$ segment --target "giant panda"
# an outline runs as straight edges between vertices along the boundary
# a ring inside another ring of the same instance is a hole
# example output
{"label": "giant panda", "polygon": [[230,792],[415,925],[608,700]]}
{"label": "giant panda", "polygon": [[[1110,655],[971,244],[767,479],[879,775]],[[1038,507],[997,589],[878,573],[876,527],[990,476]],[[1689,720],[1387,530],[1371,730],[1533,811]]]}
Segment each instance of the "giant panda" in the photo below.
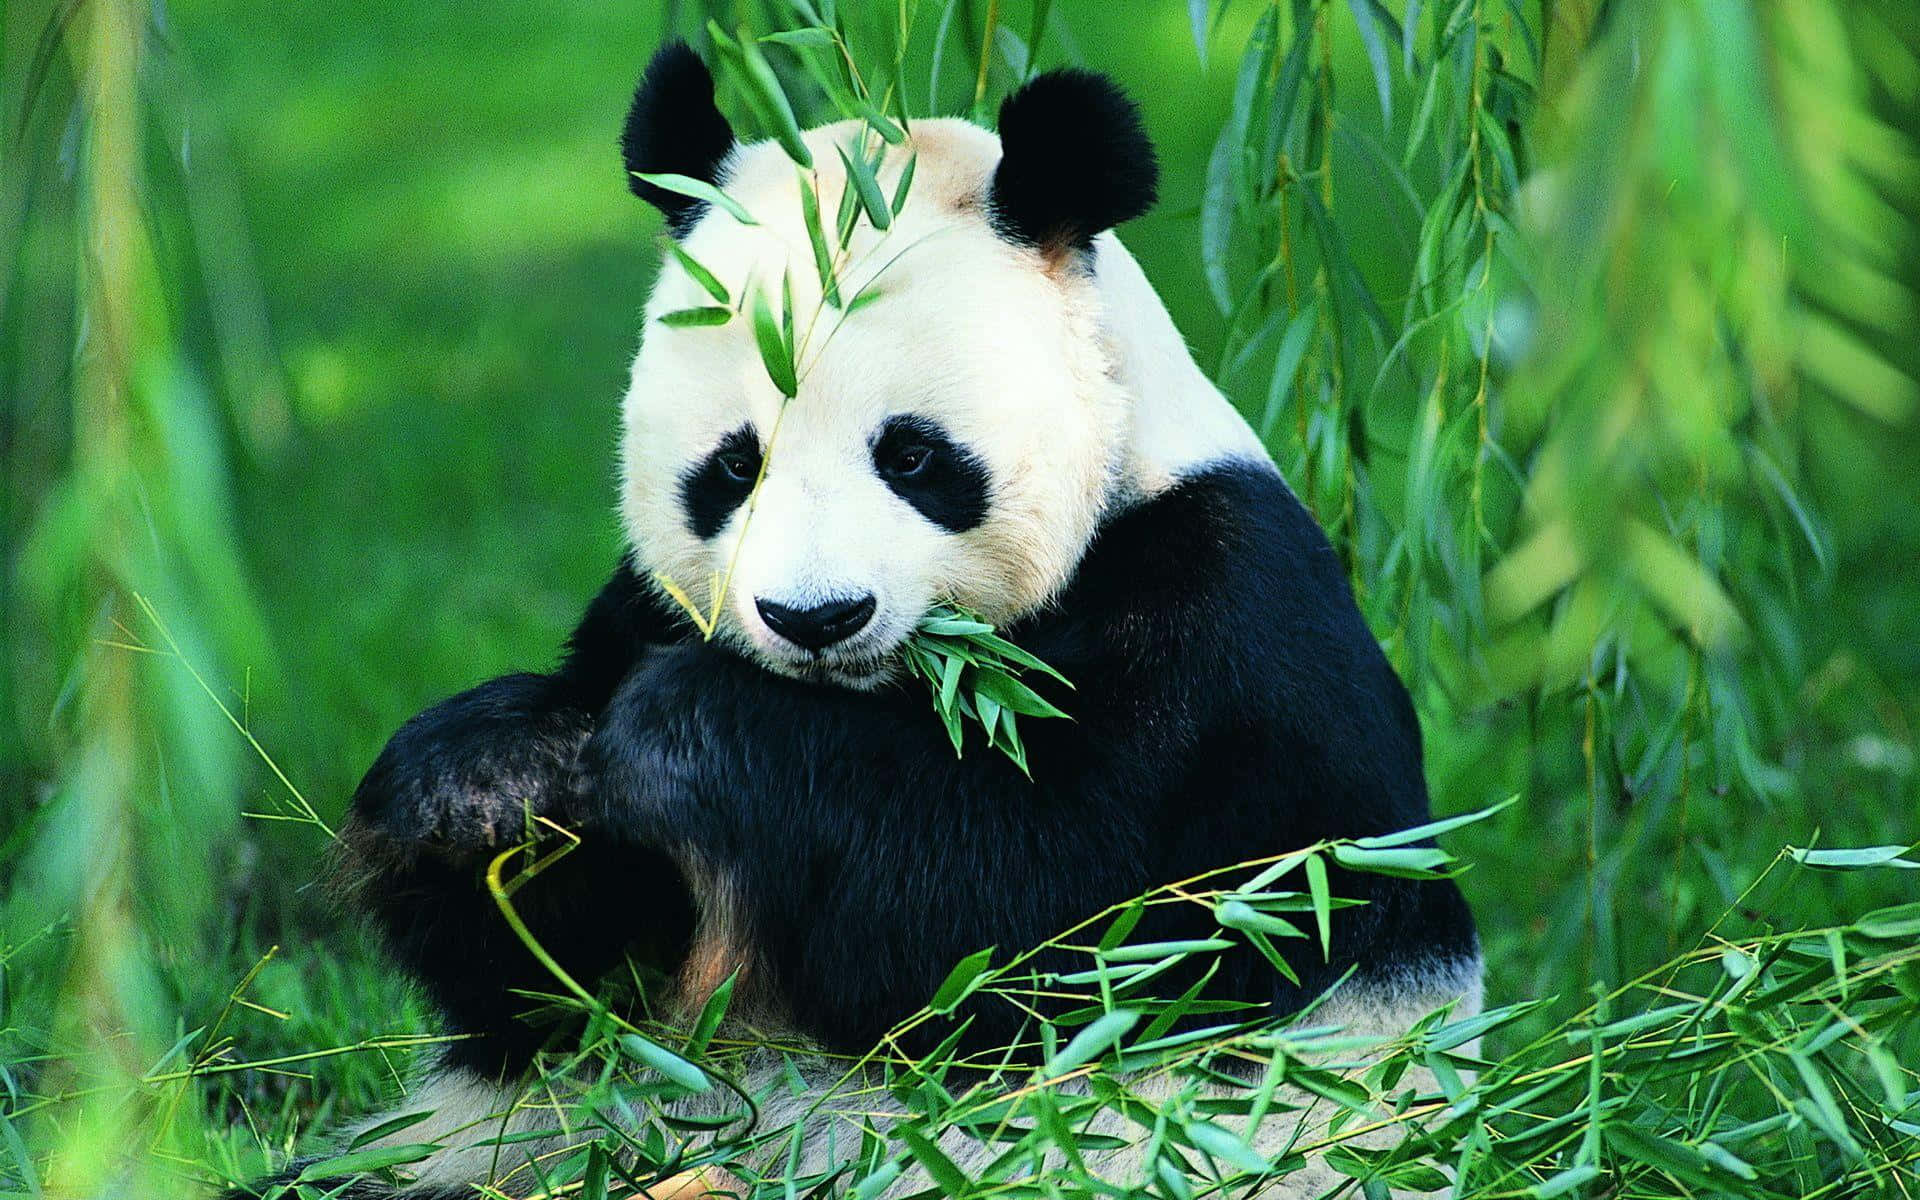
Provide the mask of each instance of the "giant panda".
{"label": "giant panda", "polygon": [[[517,912],[571,978],[590,983],[626,960],[648,963],[668,981],[652,1012],[685,1021],[728,979],[735,1018],[828,1053],[861,1053],[929,999],[957,960],[984,947],[1032,947],[1104,907],[1173,881],[1329,838],[1384,834],[1429,820],[1419,725],[1407,694],[1362,620],[1336,555],[1246,423],[1199,369],[1143,272],[1111,230],[1154,202],[1156,161],[1134,104],[1100,75],[1063,70],[1037,76],[1004,101],[996,134],[964,120],[918,120],[879,167],[889,191],[912,156],[908,201],[887,230],[860,228],[847,288],[877,292],[812,351],[791,402],[768,380],[748,321],[680,328],[658,318],[711,300],[675,256],[663,261],[624,401],[618,500],[626,557],[587,609],[555,670],[499,677],[428,709],[398,730],[358,787],[342,839],[348,891],[459,1035],[404,1108],[433,1115],[394,1138],[446,1145],[400,1192],[362,1181],[350,1197],[516,1195],[533,1186],[497,1134],[554,1123],[514,1105],[530,1062],[554,1031],[520,1018],[554,979],[504,922],[480,875],[537,820],[571,829],[580,845],[515,895]],[[631,189],[661,210],[681,248],[738,295],[753,280],[786,280],[802,312],[819,294],[793,163],[777,144],[737,142],[700,57],[678,42],[660,50],[642,76],[621,138]],[[1441,1005],[1476,1006],[1481,968],[1472,918],[1453,882],[1336,873],[1334,892],[1366,903],[1338,912],[1331,958],[1300,954],[1294,983],[1253,955],[1223,954],[1207,994],[1287,1015],[1334,985],[1347,1017],[1390,1027]],[[976,611],[1071,680],[1070,719],[1026,723],[1031,779],[998,753],[955,754],[921,684],[902,675],[901,645],[924,612],[946,600]],[[807,133],[828,213],[848,183],[837,152],[860,128],[846,122]],[[1031,1037],[1018,1007],[979,1005],[965,1036],[984,1047]],[[1201,909],[1154,908],[1136,938],[1203,938],[1214,930]],[[757,223],[640,177],[675,173],[723,187]],[[702,637],[660,581],[676,580],[703,609],[727,580],[712,637]]]}

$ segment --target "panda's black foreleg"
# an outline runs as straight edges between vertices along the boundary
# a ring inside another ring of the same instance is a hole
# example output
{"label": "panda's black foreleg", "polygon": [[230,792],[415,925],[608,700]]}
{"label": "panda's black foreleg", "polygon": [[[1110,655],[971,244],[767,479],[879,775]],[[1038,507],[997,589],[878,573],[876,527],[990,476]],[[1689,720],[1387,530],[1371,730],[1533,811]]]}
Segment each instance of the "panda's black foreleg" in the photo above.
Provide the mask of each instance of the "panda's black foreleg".
{"label": "panda's black foreleg", "polygon": [[488,864],[502,852],[529,842],[557,846],[570,833],[579,844],[514,891],[512,909],[545,953],[587,987],[637,941],[642,952],[669,956],[691,926],[689,901],[674,867],[657,853],[606,844],[577,809],[574,761],[614,688],[653,644],[670,641],[678,632],[625,563],[588,609],[557,672],[503,676],[442,702],[411,719],[396,733],[358,786],[342,835],[340,875],[352,904],[372,918],[397,958],[421,983],[461,1039],[448,1047],[448,1065],[490,1076],[518,1074],[551,1031],[520,1019],[533,1005],[523,993],[561,991],[553,975],[507,921],[485,881]]}

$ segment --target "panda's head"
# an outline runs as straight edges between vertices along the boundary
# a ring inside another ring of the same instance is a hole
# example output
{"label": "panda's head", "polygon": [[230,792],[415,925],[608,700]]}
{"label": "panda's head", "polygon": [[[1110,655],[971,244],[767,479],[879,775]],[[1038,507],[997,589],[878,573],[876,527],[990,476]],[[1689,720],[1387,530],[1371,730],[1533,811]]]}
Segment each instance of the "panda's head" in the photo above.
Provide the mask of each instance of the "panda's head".
{"label": "panda's head", "polygon": [[[681,250],[717,278],[740,313],[716,326],[661,322],[662,315],[716,303],[676,255],[663,262],[624,406],[622,516],[641,567],[709,611],[716,589],[724,589],[717,636],[777,672],[860,687],[887,677],[916,621],[936,602],[951,600],[1002,623],[1044,606],[1071,576],[1108,506],[1131,486],[1130,445],[1137,420],[1101,281],[1101,247],[1125,256],[1106,231],[1152,204],[1157,171],[1135,107],[1107,80],[1080,71],[1040,75],[1003,104],[998,136],[962,120],[915,120],[905,145],[887,147],[876,175],[890,198],[910,160],[914,170],[904,206],[883,232],[862,216],[840,272],[841,309],[824,303],[796,165],[776,143],[739,144],[714,103],[710,73],[683,43],[658,53],[640,83],[622,141],[633,190],[662,210]],[[850,121],[808,131],[818,207],[830,246],[862,125]],[[746,298],[758,288],[778,314],[789,291],[799,371],[796,396],[787,401],[767,373]],[[755,221],[640,179],[662,172],[721,186]]]}

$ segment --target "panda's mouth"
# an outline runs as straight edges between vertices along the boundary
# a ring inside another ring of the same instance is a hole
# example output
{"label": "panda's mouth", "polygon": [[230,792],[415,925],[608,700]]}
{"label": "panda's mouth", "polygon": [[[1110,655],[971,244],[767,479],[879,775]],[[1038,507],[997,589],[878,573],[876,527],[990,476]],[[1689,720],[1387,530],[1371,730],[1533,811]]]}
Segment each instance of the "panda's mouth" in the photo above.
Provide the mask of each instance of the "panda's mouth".
{"label": "panda's mouth", "polygon": [[748,638],[754,659],[764,668],[775,674],[808,682],[862,691],[876,690],[896,678],[900,670],[901,639],[887,635],[883,630],[874,630],[841,644],[817,651],[800,648],[764,630],[750,628]]}
{"label": "panda's mouth", "polygon": [[774,673],[808,682],[836,686],[858,691],[870,691],[879,688],[894,678],[898,669],[897,657],[890,654],[884,657],[860,656],[827,656],[810,655],[803,658],[762,653],[758,657],[763,666]]}

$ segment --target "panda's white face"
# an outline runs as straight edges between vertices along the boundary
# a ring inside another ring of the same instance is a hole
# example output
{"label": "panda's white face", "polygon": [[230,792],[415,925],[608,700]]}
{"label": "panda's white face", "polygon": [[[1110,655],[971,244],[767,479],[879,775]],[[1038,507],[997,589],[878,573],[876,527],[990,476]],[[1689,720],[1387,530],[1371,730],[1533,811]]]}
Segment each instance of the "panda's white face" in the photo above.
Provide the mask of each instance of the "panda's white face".
{"label": "panda's white face", "polygon": [[[777,314],[783,277],[792,291],[799,374],[797,396],[785,401],[769,378],[747,317],[710,327],[667,327],[659,315],[713,302],[670,258],[653,296],[624,408],[622,515],[641,567],[711,612],[716,589],[725,589],[716,635],[778,673],[869,687],[894,670],[900,645],[934,603],[951,599],[1001,623],[1044,605],[1070,577],[1127,467],[1130,400],[1109,359],[1096,272],[998,237],[983,206],[999,151],[996,137],[963,121],[916,121],[910,148],[891,148],[879,177],[889,195],[910,150],[918,157],[907,206],[884,234],[862,224],[841,282],[844,294],[878,293],[848,314],[823,304],[792,163],[770,144],[739,147],[725,169],[725,187],[759,222],[745,227],[723,212],[708,212],[681,244],[738,298],[768,288]],[[836,146],[851,146],[859,127],[839,124],[810,132],[822,209],[831,224],[844,181]]]}

